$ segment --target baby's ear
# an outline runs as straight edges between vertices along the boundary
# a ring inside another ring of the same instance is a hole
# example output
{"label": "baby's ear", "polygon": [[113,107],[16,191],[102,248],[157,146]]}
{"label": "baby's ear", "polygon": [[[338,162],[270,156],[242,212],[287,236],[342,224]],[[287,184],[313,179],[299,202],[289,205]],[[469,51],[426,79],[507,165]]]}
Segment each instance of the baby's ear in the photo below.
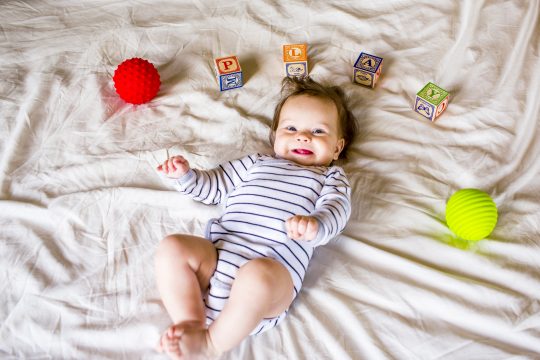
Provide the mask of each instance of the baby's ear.
{"label": "baby's ear", "polygon": [[346,139],[342,138],[338,140],[336,144],[336,148],[334,154],[334,160],[338,160],[339,158],[339,156],[345,145],[345,140]]}

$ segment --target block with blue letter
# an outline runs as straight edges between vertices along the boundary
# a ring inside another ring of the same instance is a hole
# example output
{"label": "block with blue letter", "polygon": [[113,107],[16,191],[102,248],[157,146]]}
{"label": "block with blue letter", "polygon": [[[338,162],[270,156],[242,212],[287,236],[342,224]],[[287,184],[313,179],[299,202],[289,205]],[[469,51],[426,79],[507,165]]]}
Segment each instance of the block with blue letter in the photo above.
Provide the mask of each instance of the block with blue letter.
{"label": "block with blue letter", "polygon": [[223,91],[241,87],[243,86],[243,79],[241,67],[237,57],[235,56],[224,57],[215,59],[215,66],[217,74],[217,78],[220,86],[220,91]]}
{"label": "block with blue letter", "polygon": [[285,71],[286,76],[293,77],[303,77],[308,75],[307,47],[307,44],[288,44],[283,46],[283,59]]}
{"label": "block with blue letter", "polygon": [[414,107],[415,111],[432,121],[435,121],[437,117],[441,115],[443,111],[447,108],[449,100],[449,93],[440,87],[430,82],[429,81],[416,95],[415,103]]}
{"label": "block with blue letter", "polygon": [[377,82],[381,74],[383,66],[383,58],[365,53],[361,52],[353,67],[353,82],[356,83],[373,88]]}

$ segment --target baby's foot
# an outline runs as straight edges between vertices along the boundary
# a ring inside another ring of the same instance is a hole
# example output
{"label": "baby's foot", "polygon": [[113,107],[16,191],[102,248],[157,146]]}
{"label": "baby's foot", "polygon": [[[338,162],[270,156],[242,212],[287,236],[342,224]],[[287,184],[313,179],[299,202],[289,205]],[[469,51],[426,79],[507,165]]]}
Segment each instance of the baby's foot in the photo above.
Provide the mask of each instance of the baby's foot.
{"label": "baby's foot", "polygon": [[186,359],[206,359],[204,360],[212,359],[216,359],[220,356],[220,352],[214,347],[209,334],[208,329],[204,328],[186,328],[180,338],[179,345],[180,351],[185,358]]}
{"label": "baby's foot", "polygon": [[194,328],[198,329],[200,328],[204,329],[204,325],[197,321],[186,321],[171,326],[161,335],[160,341],[156,348],[157,352],[164,352],[172,359],[185,359],[184,355],[180,348],[180,341],[184,333],[188,329]]}

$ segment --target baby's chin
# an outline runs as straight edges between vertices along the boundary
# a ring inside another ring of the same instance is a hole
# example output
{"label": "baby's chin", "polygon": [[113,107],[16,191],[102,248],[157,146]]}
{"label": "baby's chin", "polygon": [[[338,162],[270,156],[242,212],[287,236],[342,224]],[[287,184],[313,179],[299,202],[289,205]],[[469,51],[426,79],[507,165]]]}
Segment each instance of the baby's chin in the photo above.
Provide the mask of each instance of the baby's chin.
{"label": "baby's chin", "polygon": [[276,154],[277,157],[288,160],[297,164],[305,166],[329,166],[326,162],[315,159],[313,155],[311,156],[300,156],[296,154],[287,154],[283,156],[277,155]]}

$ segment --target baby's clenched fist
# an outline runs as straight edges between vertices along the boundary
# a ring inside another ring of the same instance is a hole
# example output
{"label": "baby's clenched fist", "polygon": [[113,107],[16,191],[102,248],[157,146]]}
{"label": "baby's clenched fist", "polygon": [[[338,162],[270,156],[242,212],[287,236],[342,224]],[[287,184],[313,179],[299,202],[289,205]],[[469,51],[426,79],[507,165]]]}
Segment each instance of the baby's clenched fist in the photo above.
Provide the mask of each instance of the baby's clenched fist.
{"label": "baby's clenched fist", "polygon": [[295,215],[286,220],[285,225],[288,237],[294,240],[304,240],[309,241],[314,239],[317,235],[319,225],[317,219],[311,216]]}
{"label": "baby's clenched fist", "polygon": [[190,168],[188,161],[184,157],[180,156],[173,156],[165,161],[165,162],[157,167],[157,170],[161,172],[166,176],[170,178],[176,179],[180,178],[188,172]]}

